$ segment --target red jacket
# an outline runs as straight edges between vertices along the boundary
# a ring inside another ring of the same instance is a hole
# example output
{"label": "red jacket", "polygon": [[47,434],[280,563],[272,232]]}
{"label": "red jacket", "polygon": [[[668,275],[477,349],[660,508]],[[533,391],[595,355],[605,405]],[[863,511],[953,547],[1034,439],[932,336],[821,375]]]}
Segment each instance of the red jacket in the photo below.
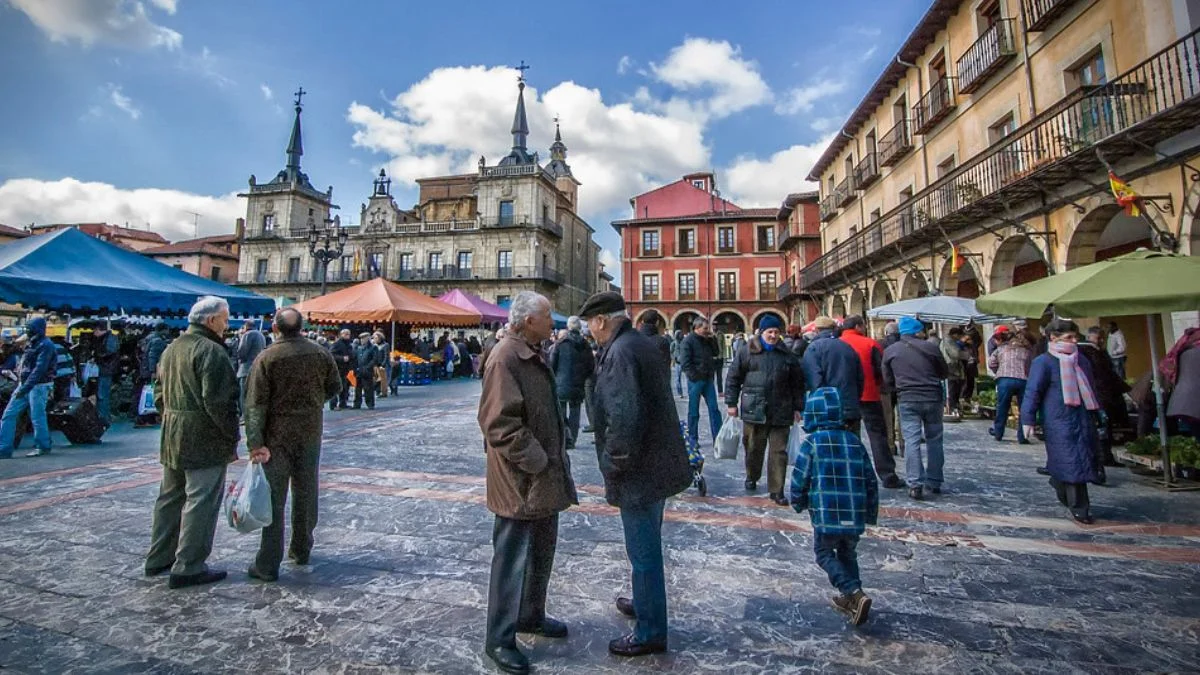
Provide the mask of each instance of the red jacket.
{"label": "red jacket", "polygon": [[861,398],[861,402],[880,402],[880,384],[882,380],[882,348],[877,341],[860,333],[857,329],[844,330],[840,339],[850,345],[857,354],[862,365],[863,375],[863,388]]}

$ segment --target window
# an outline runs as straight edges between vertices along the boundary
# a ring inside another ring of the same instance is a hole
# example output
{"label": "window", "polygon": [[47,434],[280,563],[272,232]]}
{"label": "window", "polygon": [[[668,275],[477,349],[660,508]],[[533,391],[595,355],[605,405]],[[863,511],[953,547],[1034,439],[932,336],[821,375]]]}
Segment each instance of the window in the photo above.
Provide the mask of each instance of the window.
{"label": "window", "polygon": [[758,300],[775,300],[777,295],[778,286],[777,285],[777,271],[760,271],[758,274]]}
{"label": "window", "polygon": [[264,258],[256,259],[255,274],[255,282],[260,283],[266,283],[268,260]]}
{"label": "window", "polygon": [[442,259],[442,252],[430,252],[428,258],[428,271],[431,275],[438,272],[442,271],[443,264]]}
{"label": "window", "polygon": [[287,272],[287,283],[296,283],[299,281],[300,273],[300,257],[292,257],[288,259]]}
{"label": "window", "polygon": [[313,217],[314,215],[314,210],[313,208],[309,208],[308,211],[308,215],[309,217]]}
{"label": "window", "polygon": [[993,26],[1001,21],[1003,17],[999,0],[987,0],[977,9],[977,20],[980,36]]}
{"label": "window", "polygon": [[678,255],[694,255],[697,253],[696,248],[696,231],[693,227],[686,229],[682,229],[678,231]]}
{"label": "window", "polygon": [[274,232],[275,218],[274,214],[265,214],[262,218],[262,229],[264,233]]}
{"label": "window", "polygon": [[343,255],[339,261],[338,279],[344,281],[351,279],[354,265],[353,263],[354,259],[352,255]]}
{"label": "window", "polygon": [[718,227],[718,253],[736,253],[735,230],[733,226]]}
{"label": "window", "polygon": [[955,169],[956,162],[955,158],[951,156],[941,162],[937,165],[937,177],[940,179]]}
{"label": "window", "polygon": [[1098,49],[1086,57],[1077,65],[1067,71],[1068,89],[1073,91],[1082,87],[1099,85],[1105,83],[1106,79],[1104,58],[1102,50]]}
{"label": "window", "polygon": [[661,254],[660,245],[660,233],[656,230],[644,230],[642,233],[642,256],[657,256]]}
{"label": "window", "polygon": [[760,252],[775,250],[775,225],[758,225],[756,228],[756,250]]}
{"label": "window", "polygon": [[514,221],[513,201],[509,200],[500,201],[499,208],[499,220],[498,225],[505,226],[513,225]]}
{"label": "window", "polygon": [[399,260],[399,269],[403,272],[411,271],[413,268],[414,254],[410,252],[400,253]]}
{"label": "window", "polygon": [[692,185],[698,189],[702,190],[706,190],[706,182],[702,179],[692,179]]}
{"label": "window", "polygon": [[496,305],[503,305],[511,301],[511,295],[496,295]]}
{"label": "window", "polygon": [[183,264],[181,263],[177,263],[173,264],[174,269],[176,269],[182,271],[183,269]]}
{"label": "window", "polygon": [[946,64],[945,51],[942,50],[932,59],[929,65],[929,78],[931,85],[935,84],[946,77]]}
{"label": "window", "polygon": [[877,208],[871,211],[869,215],[869,222],[872,223],[880,219],[881,215],[881,209]]}
{"label": "window", "polygon": [[735,272],[718,272],[718,301],[737,301],[737,276]]}
{"label": "window", "polygon": [[547,224],[551,221],[549,212],[549,208],[547,204],[542,204],[541,217],[541,224]]}
{"label": "window", "polygon": [[641,276],[642,298],[643,301],[655,301],[659,300],[659,286],[660,278],[658,274],[645,274]]}
{"label": "window", "polygon": [[696,298],[696,273],[679,273],[678,278],[678,301],[694,301]]}
{"label": "window", "polygon": [[373,252],[368,255],[367,266],[368,279],[372,279],[383,275],[383,252]]}
{"label": "window", "polygon": [[[933,218],[940,218],[950,214],[958,208],[959,200],[953,182],[939,189],[933,201]],[[951,173],[955,169],[956,159],[952,156],[937,164],[937,175],[939,179]]]}
{"label": "window", "polygon": [[215,281],[219,281],[221,276],[222,268],[214,265],[210,269],[210,279]]}
{"label": "window", "polygon": [[[913,232],[916,228],[914,213],[910,206],[901,212],[901,235],[907,235]],[[911,201],[913,194],[913,188],[910,186],[900,191],[898,195],[898,200],[901,205],[907,204]]]}
{"label": "window", "polygon": [[498,275],[502,278],[508,278],[512,276],[513,258],[513,252],[510,250],[500,250],[497,259]]}
{"label": "window", "polygon": [[[457,269],[460,274],[469,276],[472,266],[472,252],[468,251],[459,251],[457,255]],[[465,276],[460,276],[460,278],[465,278]]]}
{"label": "window", "polygon": [[988,136],[989,144],[994,143],[1011,134],[1016,129],[1014,114],[1010,112],[988,128]]}

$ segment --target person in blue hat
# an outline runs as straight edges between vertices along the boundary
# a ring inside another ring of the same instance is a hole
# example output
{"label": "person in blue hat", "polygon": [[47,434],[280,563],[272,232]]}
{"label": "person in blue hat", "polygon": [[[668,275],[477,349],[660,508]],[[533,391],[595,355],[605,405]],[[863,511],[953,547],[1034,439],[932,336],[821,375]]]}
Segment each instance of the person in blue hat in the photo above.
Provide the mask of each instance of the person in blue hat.
{"label": "person in blue hat", "polygon": [[923,323],[915,317],[905,316],[898,321],[900,341],[890,346],[884,351],[883,368],[885,387],[895,392],[898,402],[899,422],[906,450],[905,473],[910,497],[915,500],[924,500],[924,489],[928,488],[933,494],[940,494],[943,481],[943,410],[944,396],[943,381],[948,377],[948,367],[939,347],[927,340]]}
{"label": "person in blue hat", "polygon": [[46,336],[47,323],[45,318],[39,316],[30,319],[26,325],[27,344],[18,369],[19,385],[11,396],[0,420],[0,458],[12,458],[16,430],[24,412],[28,409],[34,430],[35,450],[27,455],[32,457],[51,453],[51,445],[46,410],[52,392],[57,356],[53,343]]}

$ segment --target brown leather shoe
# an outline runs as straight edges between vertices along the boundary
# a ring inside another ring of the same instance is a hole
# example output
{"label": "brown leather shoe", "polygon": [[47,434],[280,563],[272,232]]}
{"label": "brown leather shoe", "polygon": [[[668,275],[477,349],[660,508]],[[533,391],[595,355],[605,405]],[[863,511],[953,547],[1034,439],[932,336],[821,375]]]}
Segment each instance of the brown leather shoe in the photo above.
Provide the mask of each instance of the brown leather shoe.
{"label": "brown leather shoe", "polygon": [[632,633],[611,641],[608,648],[610,653],[617,656],[632,657],[667,652],[667,644],[665,640],[660,642],[639,642]]}

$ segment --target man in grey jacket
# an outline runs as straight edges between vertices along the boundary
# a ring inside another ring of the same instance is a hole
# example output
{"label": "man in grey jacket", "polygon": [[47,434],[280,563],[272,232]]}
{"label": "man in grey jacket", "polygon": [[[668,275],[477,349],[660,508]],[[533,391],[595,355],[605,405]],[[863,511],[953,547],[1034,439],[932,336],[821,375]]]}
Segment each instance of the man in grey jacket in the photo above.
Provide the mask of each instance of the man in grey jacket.
{"label": "man in grey jacket", "polygon": [[906,477],[910,497],[916,500],[924,499],[923,487],[928,486],[933,494],[940,494],[943,477],[943,428],[942,407],[944,398],[942,382],[947,378],[948,368],[939,347],[926,339],[923,324],[915,317],[902,317],[899,322],[900,341],[884,350],[883,369],[885,388],[894,392],[898,400],[899,421],[906,448]]}
{"label": "man in grey jacket", "polygon": [[237,378],[239,385],[239,410],[244,416],[245,412],[245,400],[247,388],[247,380],[249,376],[255,359],[265,348],[265,338],[261,332],[254,329],[250,320],[242,324],[237,350]]}

